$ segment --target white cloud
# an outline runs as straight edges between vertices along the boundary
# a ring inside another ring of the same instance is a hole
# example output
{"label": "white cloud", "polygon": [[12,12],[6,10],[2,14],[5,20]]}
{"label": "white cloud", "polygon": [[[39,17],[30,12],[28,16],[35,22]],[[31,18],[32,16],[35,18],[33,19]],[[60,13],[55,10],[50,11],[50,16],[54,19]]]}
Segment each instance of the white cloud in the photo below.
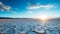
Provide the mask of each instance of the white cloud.
{"label": "white cloud", "polygon": [[55,8],[57,6],[50,4],[44,5],[40,5],[36,4],[36,5],[31,4],[33,5],[28,5],[27,9],[37,9],[42,8],[46,9]]}
{"label": "white cloud", "polygon": [[0,6],[4,6],[2,2],[0,2]]}
{"label": "white cloud", "polygon": [[40,8],[40,6],[29,6],[28,9],[36,9]]}
{"label": "white cloud", "polygon": [[12,8],[11,6],[7,6],[1,2],[0,3],[0,11],[7,11],[11,13],[16,14],[17,12],[15,11],[18,11],[17,8]]}
{"label": "white cloud", "polygon": [[5,10],[10,11],[11,9],[11,7],[10,6],[6,6],[2,8]]}
{"label": "white cloud", "polygon": [[50,4],[42,6],[42,8],[48,9],[52,8],[56,8],[55,7],[54,5],[48,5]]}
{"label": "white cloud", "polygon": [[1,1],[0,3],[0,11],[2,8],[2,11],[7,10],[5,11],[10,11],[11,9],[11,7],[9,6],[4,5]]}

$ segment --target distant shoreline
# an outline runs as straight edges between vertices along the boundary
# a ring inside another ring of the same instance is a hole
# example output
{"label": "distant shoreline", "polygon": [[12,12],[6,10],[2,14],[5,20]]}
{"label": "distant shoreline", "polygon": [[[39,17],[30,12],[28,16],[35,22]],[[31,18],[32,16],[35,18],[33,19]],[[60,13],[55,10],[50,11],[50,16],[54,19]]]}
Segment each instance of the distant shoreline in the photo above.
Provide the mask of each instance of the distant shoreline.
{"label": "distant shoreline", "polygon": [[[10,17],[12,18],[8,17],[0,17],[0,19],[39,19],[37,18],[14,18]],[[60,20],[60,18],[50,18],[52,19],[48,19],[51,20]]]}

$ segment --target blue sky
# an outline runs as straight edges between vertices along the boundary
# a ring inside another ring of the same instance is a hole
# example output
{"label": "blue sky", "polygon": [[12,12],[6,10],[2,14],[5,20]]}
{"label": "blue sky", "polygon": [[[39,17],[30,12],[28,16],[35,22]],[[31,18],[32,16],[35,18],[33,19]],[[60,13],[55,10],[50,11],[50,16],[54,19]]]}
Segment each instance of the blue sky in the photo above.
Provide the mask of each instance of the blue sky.
{"label": "blue sky", "polygon": [[0,0],[0,17],[8,17],[21,18],[37,18],[43,16],[47,16],[55,18],[56,17],[60,17],[60,0]]}

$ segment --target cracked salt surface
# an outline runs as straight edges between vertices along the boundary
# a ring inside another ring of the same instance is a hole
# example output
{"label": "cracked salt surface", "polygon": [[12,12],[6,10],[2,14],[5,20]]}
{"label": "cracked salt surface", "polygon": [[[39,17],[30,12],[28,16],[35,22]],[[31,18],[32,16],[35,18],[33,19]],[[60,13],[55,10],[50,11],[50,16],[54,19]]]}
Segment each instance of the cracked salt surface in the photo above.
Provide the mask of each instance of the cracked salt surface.
{"label": "cracked salt surface", "polygon": [[0,33],[13,34],[60,34],[60,20],[56,20],[52,21],[54,20],[48,21],[46,23],[42,24],[43,23],[38,20],[30,19],[6,19],[2,21],[0,19]]}

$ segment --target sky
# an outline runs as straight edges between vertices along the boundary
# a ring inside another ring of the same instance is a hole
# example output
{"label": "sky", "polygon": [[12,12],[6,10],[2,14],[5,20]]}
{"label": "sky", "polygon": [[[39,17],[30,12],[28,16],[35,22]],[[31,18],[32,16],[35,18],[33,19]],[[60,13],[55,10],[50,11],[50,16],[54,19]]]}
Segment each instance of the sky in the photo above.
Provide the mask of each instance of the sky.
{"label": "sky", "polygon": [[7,17],[20,18],[38,18],[42,16],[46,16],[54,18],[59,17],[60,17],[60,0],[0,0],[0,17]]}

